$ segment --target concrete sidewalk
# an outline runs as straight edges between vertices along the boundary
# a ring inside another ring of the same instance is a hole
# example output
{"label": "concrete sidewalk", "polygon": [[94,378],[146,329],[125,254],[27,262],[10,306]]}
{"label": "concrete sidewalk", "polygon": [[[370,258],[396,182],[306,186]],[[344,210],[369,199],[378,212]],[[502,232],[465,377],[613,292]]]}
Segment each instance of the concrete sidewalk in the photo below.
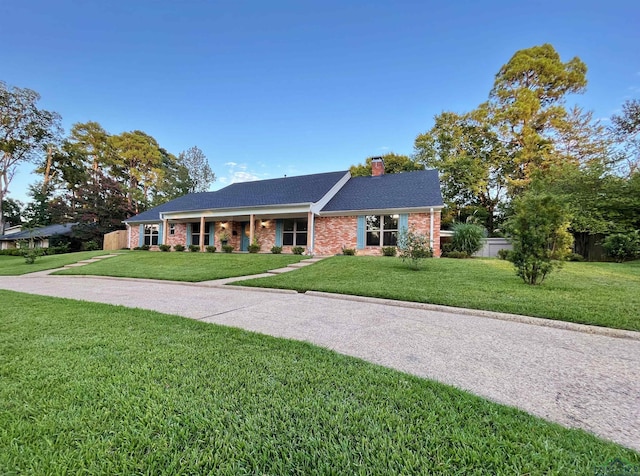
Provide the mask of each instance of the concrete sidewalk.
{"label": "concrete sidewalk", "polygon": [[506,320],[493,319],[467,313],[456,313],[402,306],[379,300],[348,300],[314,294],[299,294],[292,291],[268,291],[203,283],[197,284],[80,276],[49,276],[45,272],[17,277],[0,277],[0,288],[30,293],[123,305],[174,314],[207,322],[232,326],[276,336],[306,341],[382,365],[456,386],[498,402],[513,406],[568,427],[581,428],[640,451],[640,343],[635,332],[627,339]]}

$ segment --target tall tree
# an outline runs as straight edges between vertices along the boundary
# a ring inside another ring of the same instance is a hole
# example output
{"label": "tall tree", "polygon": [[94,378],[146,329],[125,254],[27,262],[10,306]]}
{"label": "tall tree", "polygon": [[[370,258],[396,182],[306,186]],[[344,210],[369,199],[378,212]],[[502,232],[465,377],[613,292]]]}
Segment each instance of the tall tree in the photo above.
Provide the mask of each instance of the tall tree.
{"label": "tall tree", "polygon": [[5,198],[4,202],[2,203],[3,213],[4,218],[6,223],[10,226],[21,225],[23,220],[22,219],[22,212],[24,205],[20,201],[9,198]]}
{"label": "tall tree", "polygon": [[435,117],[435,124],[431,130],[418,136],[415,141],[415,155],[418,160],[427,166],[438,170],[443,188],[443,196],[449,208],[457,212],[466,207],[479,208],[484,211],[484,225],[491,234],[495,229],[495,220],[496,208],[505,195],[508,178],[513,173],[513,165],[508,147],[503,144],[487,121],[483,110],[478,110],[471,113],[461,115],[451,112],[444,112]]}
{"label": "tall tree", "polygon": [[[407,155],[396,154],[392,152],[382,156],[385,166],[385,173],[397,173],[409,171],[423,170],[425,166]],[[370,176],[372,173],[372,166],[371,164],[373,157],[370,157],[366,159],[364,164],[351,165],[350,172],[352,176]]]}
{"label": "tall tree", "polygon": [[69,145],[77,153],[83,156],[87,162],[87,166],[94,181],[98,180],[101,171],[113,163],[114,159],[114,152],[111,144],[109,140],[109,135],[98,122],[90,121],[85,123],[77,123],[72,126],[68,140]]}
{"label": "tall tree", "polygon": [[577,56],[563,64],[559,55],[552,45],[545,44],[517,51],[509,61],[501,67],[496,76],[489,102],[485,106],[490,112],[491,121],[496,127],[501,139],[514,148],[513,158],[516,169],[509,181],[513,191],[521,190],[529,183],[532,173],[537,169],[543,170],[559,159],[554,148],[554,137],[559,127],[568,120],[564,102],[567,95],[571,93],[582,93],[586,87],[586,66]]}
{"label": "tall tree", "polygon": [[27,161],[33,161],[37,158],[38,154],[43,152],[48,144],[56,141],[60,132],[60,117],[57,113],[38,108],[37,103],[40,99],[40,95],[36,92],[27,88],[7,87],[6,83],[0,81],[0,235],[4,232],[3,204],[18,165]]}
{"label": "tall tree", "polygon": [[211,185],[215,180],[215,175],[210,166],[204,153],[196,145],[180,153],[177,161],[187,169],[191,184],[188,192],[204,192],[208,190]]}
{"label": "tall tree", "polygon": [[640,171],[640,100],[636,99],[632,99],[625,102],[622,107],[622,114],[613,116],[612,121],[613,125],[612,129],[616,138],[623,147],[626,155],[627,170],[630,177],[635,173]]}
{"label": "tall tree", "polygon": [[160,148],[156,140],[144,132],[136,130],[132,132],[125,132],[117,136],[111,136],[110,141],[114,148],[116,155],[114,159],[114,171],[126,184],[126,193],[128,205],[135,213],[141,213],[150,203],[152,189],[162,182],[165,175]]}
{"label": "tall tree", "polygon": [[180,159],[168,152],[164,148],[159,148],[162,155],[162,167],[164,171],[164,179],[153,192],[151,206],[156,206],[189,193],[192,189],[192,180],[189,174],[189,171],[185,165],[181,163]]}

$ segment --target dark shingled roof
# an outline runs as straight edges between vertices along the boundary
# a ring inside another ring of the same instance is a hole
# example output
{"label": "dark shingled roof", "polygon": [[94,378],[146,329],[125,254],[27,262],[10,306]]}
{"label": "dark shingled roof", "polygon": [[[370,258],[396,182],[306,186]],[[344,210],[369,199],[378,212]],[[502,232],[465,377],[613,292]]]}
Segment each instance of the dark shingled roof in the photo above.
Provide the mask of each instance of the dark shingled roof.
{"label": "dark shingled roof", "polygon": [[159,212],[222,209],[307,203],[314,203],[319,201],[348,171],[334,172],[239,183],[232,184],[216,192],[192,193],[166,203],[128,219],[127,222],[159,221]]}
{"label": "dark shingled roof", "polygon": [[436,170],[424,170],[377,176],[357,177],[351,178],[345,185],[329,202],[321,211],[326,212],[355,211],[430,207],[438,207],[443,206],[443,202],[440,189],[438,174]]}
{"label": "dark shingled roof", "polygon": [[73,226],[77,225],[77,223],[70,223],[68,224],[58,224],[37,228],[30,230],[23,230],[19,232],[0,236],[0,241],[11,241],[24,240],[32,238],[43,238],[58,235],[70,235]]}

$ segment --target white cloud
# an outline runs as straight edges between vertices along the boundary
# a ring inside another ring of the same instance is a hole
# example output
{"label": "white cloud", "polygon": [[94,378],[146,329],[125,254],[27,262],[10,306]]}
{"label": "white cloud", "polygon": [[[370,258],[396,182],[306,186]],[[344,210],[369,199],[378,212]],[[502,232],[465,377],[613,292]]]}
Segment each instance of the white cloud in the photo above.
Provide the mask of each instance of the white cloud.
{"label": "white cloud", "polygon": [[226,173],[218,178],[219,183],[224,184],[229,184],[259,180],[270,177],[268,173],[256,173],[248,167],[245,163],[228,162],[224,164],[227,168]]}

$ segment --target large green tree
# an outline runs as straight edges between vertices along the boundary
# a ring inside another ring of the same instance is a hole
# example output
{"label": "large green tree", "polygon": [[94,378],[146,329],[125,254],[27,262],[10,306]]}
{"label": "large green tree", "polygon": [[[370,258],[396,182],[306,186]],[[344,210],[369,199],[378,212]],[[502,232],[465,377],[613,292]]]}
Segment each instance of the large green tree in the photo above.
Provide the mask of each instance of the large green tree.
{"label": "large green tree", "polygon": [[44,152],[49,145],[57,140],[60,132],[60,117],[57,113],[41,109],[37,106],[40,96],[37,92],[26,88],[10,87],[0,80],[0,236],[4,231],[3,203],[9,191],[9,187],[17,168],[21,163],[37,160],[38,155]]}
{"label": "large green tree", "polygon": [[417,137],[415,143],[415,158],[430,168],[434,168],[439,171],[443,194],[449,208],[459,215],[462,209],[471,209],[478,208],[483,210],[484,225],[490,233],[494,231],[496,209],[506,192],[508,178],[514,169],[508,148],[499,140],[495,131],[488,122],[482,109],[470,113],[462,115],[451,112],[444,112],[435,117],[435,123],[431,130]]}
{"label": "large green tree", "polygon": [[[383,159],[385,166],[385,173],[398,173],[410,171],[422,170],[424,169],[424,165],[418,162],[413,158],[406,155],[396,154],[391,152],[379,157]],[[352,176],[370,176],[372,173],[372,167],[371,163],[374,157],[370,157],[366,159],[364,164],[358,164],[350,166],[350,172]]]}

